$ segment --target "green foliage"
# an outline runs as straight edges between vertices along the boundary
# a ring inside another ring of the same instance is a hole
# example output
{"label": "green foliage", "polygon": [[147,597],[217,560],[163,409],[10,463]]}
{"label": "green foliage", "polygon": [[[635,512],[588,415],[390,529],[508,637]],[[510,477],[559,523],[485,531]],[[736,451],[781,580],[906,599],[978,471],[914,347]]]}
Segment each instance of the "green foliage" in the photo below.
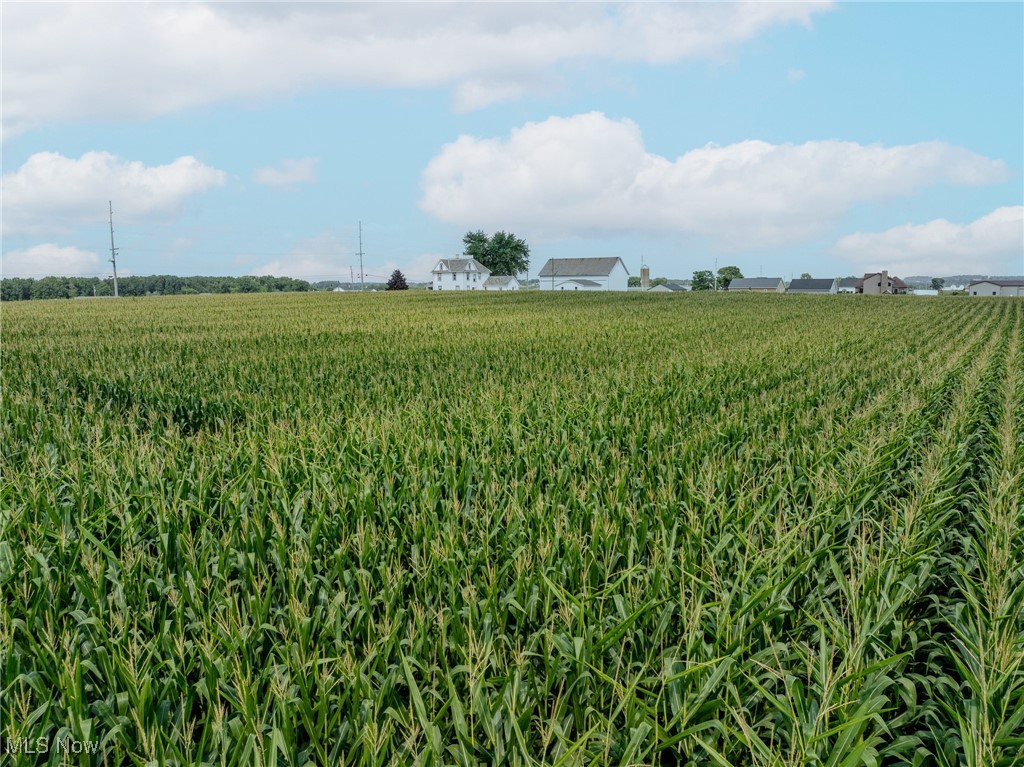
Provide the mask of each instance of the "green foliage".
{"label": "green foliage", "polygon": [[727,290],[732,280],[743,278],[743,274],[737,266],[724,266],[717,271],[717,286],[718,290]]}
{"label": "green foliage", "polygon": [[386,290],[390,291],[409,290],[404,276],[400,270],[395,269],[392,273],[386,285]]}
{"label": "green foliage", "polygon": [[526,242],[510,233],[500,231],[489,237],[482,231],[467,232],[463,239],[464,253],[474,258],[490,270],[493,275],[516,275],[526,272],[528,268],[530,251]]}
{"label": "green foliage", "polygon": [[693,272],[691,284],[691,291],[710,291],[714,290],[715,284],[715,277],[713,272],[709,270],[702,270]]}
{"label": "green foliage", "polygon": [[96,745],[74,764],[375,765],[951,765],[1011,767],[1024,761],[1024,306],[1007,300],[857,302],[775,295],[693,296],[683,303],[655,294],[558,295],[535,293],[428,296],[241,295],[114,302],[34,302],[3,307],[0,428],[0,683],[4,764],[20,767],[48,760],[10,746],[67,737]]}
{"label": "green foliage", "polygon": [[810,273],[804,272],[803,274],[802,272],[800,279],[813,279],[812,275]]}
{"label": "green foliage", "polygon": [[941,292],[943,289],[946,281],[942,278],[931,278],[931,289]]}
{"label": "green foliage", "polygon": [[627,282],[627,287],[632,287],[636,288],[641,287],[641,278],[638,276],[629,276]]}
{"label": "green foliage", "polygon": [[[287,277],[261,276],[221,277],[151,275],[147,276],[124,276],[118,278],[118,291],[120,296],[131,297],[154,295],[183,295],[201,293],[305,292],[312,288],[308,282]],[[7,278],[0,280],[0,300],[7,301],[104,296],[113,296],[113,280],[90,277],[46,277],[41,279]]]}

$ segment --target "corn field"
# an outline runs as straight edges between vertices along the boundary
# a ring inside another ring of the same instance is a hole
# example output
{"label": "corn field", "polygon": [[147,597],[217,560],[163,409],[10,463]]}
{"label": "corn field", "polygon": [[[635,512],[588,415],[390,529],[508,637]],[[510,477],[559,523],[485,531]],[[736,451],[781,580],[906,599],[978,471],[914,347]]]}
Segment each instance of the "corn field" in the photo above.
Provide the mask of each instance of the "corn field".
{"label": "corn field", "polygon": [[[1024,764],[1024,306],[1014,299],[688,295],[419,294],[277,295],[43,302],[3,306],[0,459],[0,763],[154,765],[756,765],[1005,767]],[[69,755],[71,741],[92,747]]]}

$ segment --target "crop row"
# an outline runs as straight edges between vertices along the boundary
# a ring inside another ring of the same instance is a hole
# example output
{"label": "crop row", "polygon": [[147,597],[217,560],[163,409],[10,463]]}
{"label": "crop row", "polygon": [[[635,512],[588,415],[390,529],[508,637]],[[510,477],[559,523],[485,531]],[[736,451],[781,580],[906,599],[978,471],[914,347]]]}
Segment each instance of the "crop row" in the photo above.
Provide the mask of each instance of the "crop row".
{"label": "crop row", "polygon": [[1011,765],[1024,757],[1024,545],[1020,502],[1024,472],[1024,306],[1012,301],[825,301],[793,296],[340,296],[312,295],[171,299],[4,307],[3,411],[0,451],[0,645],[6,740],[68,737],[102,744],[94,763],[269,764],[936,764]]}

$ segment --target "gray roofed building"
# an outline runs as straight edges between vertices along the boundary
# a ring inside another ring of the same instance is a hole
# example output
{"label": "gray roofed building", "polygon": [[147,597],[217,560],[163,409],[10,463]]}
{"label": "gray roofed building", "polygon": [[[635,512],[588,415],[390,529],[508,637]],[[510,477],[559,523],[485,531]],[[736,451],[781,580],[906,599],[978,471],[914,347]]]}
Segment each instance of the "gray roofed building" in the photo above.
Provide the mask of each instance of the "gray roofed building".
{"label": "gray roofed building", "polygon": [[549,259],[541,269],[538,277],[568,277],[597,275],[601,274],[606,275],[610,274],[618,263],[623,263],[619,257],[598,257],[596,258],[579,258]]}
{"label": "gray roofed building", "polygon": [[688,290],[685,286],[670,282],[666,282],[653,286],[648,289],[648,292],[675,292],[680,291],[684,292]]}
{"label": "gray roofed building", "polygon": [[837,280],[837,292],[848,293],[856,293],[857,289],[858,278],[854,277],[845,277]]}
{"label": "gray roofed building", "polygon": [[483,282],[483,290],[496,290],[500,291],[511,290],[520,290],[520,284],[518,280],[515,276],[507,275],[492,275]]}
{"label": "gray roofed building", "polygon": [[789,284],[787,288],[787,292],[796,293],[805,293],[828,294],[838,292],[835,278],[807,278],[805,279],[793,279]]}
{"label": "gray roofed building", "polygon": [[469,257],[441,258],[432,271],[433,278],[432,289],[437,291],[448,290],[473,290],[482,289],[484,281],[490,276],[490,270],[476,259]]}
{"label": "gray roofed building", "polygon": [[785,292],[785,284],[781,277],[736,278],[730,281],[728,291],[778,292]]}
{"label": "gray roofed building", "polygon": [[[618,257],[596,257],[594,258],[569,258],[549,259],[538,273],[540,290],[580,289],[626,291],[629,273],[622,259]],[[559,287],[569,280],[574,280],[577,284],[573,287]]]}
{"label": "gray roofed building", "polygon": [[994,279],[977,280],[971,281],[967,287],[968,293],[972,296],[1024,296],[1024,279],[1016,278],[992,278]]}

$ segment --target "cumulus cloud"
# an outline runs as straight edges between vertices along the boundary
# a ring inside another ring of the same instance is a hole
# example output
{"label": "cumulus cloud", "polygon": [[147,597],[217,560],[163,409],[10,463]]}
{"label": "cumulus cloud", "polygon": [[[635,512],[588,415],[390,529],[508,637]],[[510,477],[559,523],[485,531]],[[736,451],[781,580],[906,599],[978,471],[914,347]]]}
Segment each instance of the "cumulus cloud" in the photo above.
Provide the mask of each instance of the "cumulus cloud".
{"label": "cumulus cloud", "polygon": [[61,120],[146,118],[226,100],[260,100],[318,86],[455,87],[460,108],[467,109],[518,96],[544,82],[559,65],[599,60],[630,61],[659,65],[693,57],[722,58],[735,46],[779,24],[810,24],[813,15],[829,8],[831,3],[549,3],[425,3],[419,4],[271,3],[13,3],[4,7],[4,134],[9,136],[37,125]]}
{"label": "cumulus cloud", "polygon": [[326,232],[317,236],[300,241],[286,256],[272,260],[253,269],[250,273],[254,275],[284,276],[315,281],[335,279],[348,282],[350,275],[350,266],[349,257],[352,251],[342,244],[333,233]]}
{"label": "cumulus cloud", "polygon": [[690,233],[708,237],[717,247],[738,249],[792,244],[820,235],[839,220],[854,203],[886,200],[935,184],[985,184],[1005,180],[1008,172],[1002,163],[939,141],[889,147],[832,140],[778,145],[752,140],[726,146],[707,145],[671,159],[646,151],[639,126],[628,119],[617,120],[594,112],[565,118],[554,117],[514,129],[508,138],[494,139],[463,136],[445,146],[422,172],[420,208],[441,220],[464,226],[521,230],[536,236],[558,237],[634,231]]}
{"label": "cumulus cloud", "polygon": [[313,183],[316,179],[316,166],[318,162],[318,158],[308,157],[307,158],[291,159],[284,160],[280,168],[267,167],[257,169],[253,174],[253,181],[259,184],[280,187],[287,187],[304,183]]}
{"label": "cumulus cloud", "polygon": [[884,268],[895,274],[905,275],[924,274],[937,275],[971,273],[996,274],[1019,273],[1024,252],[1024,206],[1013,206],[1000,208],[965,225],[956,224],[940,218],[920,225],[907,224],[879,232],[860,232],[843,237],[834,248],[836,254],[861,270],[872,271]]}
{"label": "cumulus cloud", "polygon": [[20,168],[2,177],[4,235],[66,231],[78,224],[106,219],[108,215],[108,201],[114,201],[116,220],[131,221],[177,214],[189,196],[223,184],[226,178],[225,172],[207,166],[190,156],[181,157],[166,165],[147,166],[137,161],[125,161],[110,153],[94,151],[75,159],[51,152],[32,154]]}
{"label": "cumulus cloud", "polygon": [[0,262],[0,272],[4,278],[28,277],[37,278],[48,276],[101,276],[105,274],[103,262],[96,253],[71,246],[62,247],[52,243],[44,243],[27,248],[14,250],[4,253]]}
{"label": "cumulus cloud", "polygon": [[393,261],[387,262],[383,270],[388,276],[396,268],[401,270],[408,281],[417,282],[429,282],[432,278],[431,271],[440,259],[452,256],[427,253],[415,256],[403,262]]}

